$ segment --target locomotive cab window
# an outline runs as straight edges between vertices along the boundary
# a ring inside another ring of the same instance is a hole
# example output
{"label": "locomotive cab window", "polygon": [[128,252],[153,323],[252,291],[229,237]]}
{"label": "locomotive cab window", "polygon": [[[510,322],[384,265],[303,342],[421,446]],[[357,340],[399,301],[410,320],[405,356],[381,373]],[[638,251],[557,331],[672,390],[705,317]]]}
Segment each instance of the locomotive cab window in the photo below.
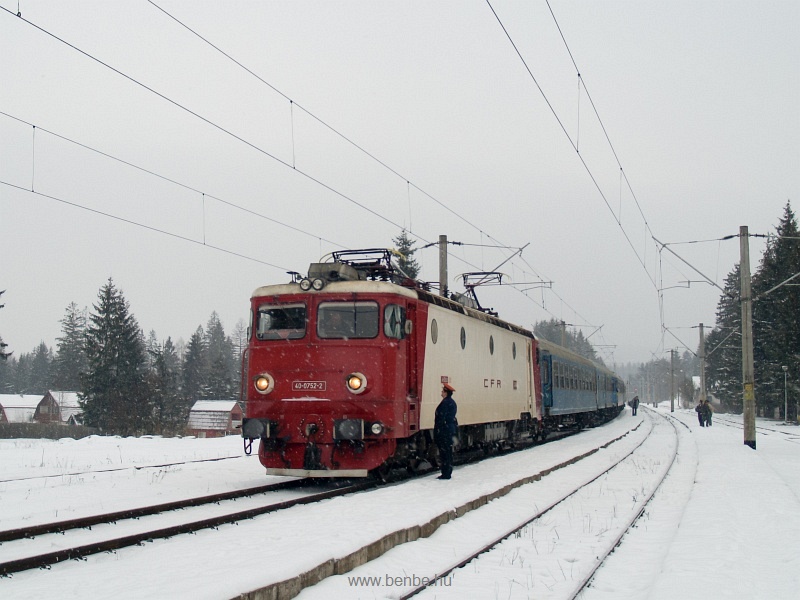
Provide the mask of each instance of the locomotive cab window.
{"label": "locomotive cab window", "polygon": [[404,307],[394,304],[388,304],[385,309],[384,314],[384,332],[387,337],[399,339],[404,339],[405,335],[405,328],[406,312]]}
{"label": "locomotive cab window", "polygon": [[379,308],[377,302],[358,301],[360,302],[326,302],[319,305],[317,315],[317,333],[320,338],[327,339],[358,339],[373,338],[377,337],[379,330]]}
{"label": "locomotive cab window", "polygon": [[300,339],[305,336],[306,326],[306,308],[304,304],[294,304],[290,305],[262,305],[257,310],[256,336],[258,340]]}

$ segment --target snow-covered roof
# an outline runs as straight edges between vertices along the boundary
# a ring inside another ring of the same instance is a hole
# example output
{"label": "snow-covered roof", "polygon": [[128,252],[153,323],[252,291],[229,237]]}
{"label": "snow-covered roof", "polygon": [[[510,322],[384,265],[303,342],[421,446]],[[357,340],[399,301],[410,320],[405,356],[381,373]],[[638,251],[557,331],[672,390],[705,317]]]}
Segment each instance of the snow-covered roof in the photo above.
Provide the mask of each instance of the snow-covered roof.
{"label": "snow-covered roof", "polygon": [[0,394],[0,404],[5,408],[30,408],[35,409],[42,399],[42,395],[30,395],[8,394]]}
{"label": "snow-covered roof", "polygon": [[197,411],[202,411],[223,412],[228,413],[234,408],[237,403],[236,401],[228,400],[200,400],[195,402],[191,409],[192,412]]}
{"label": "snow-covered roof", "polygon": [[53,398],[60,408],[60,418],[63,423],[69,423],[71,416],[77,422],[81,421],[82,412],[79,403],[78,393],[69,391],[55,391],[51,390],[47,393]]}
{"label": "snow-covered roof", "polygon": [[77,392],[67,391],[57,391],[49,390],[49,393],[54,399],[62,410],[66,408],[79,408],[79,400]]}
{"label": "snow-covered roof", "polygon": [[0,394],[0,403],[9,423],[24,423],[33,422],[35,411],[43,396],[36,395],[28,395]]}
{"label": "snow-covered roof", "polygon": [[201,430],[228,430],[230,414],[237,406],[237,401],[219,400],[202,400],[196,402],[191,409],[187,426],[188,429]]}

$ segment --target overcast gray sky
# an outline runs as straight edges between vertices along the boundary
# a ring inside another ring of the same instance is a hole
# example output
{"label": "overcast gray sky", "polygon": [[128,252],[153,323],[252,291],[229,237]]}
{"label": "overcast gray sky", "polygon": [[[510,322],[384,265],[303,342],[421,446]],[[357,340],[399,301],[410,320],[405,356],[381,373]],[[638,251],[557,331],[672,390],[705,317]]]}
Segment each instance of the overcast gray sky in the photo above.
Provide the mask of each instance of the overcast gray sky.
{"label": "overcast gray sky", "polygon": [[[789,199],[797,210],[800,185],[800,2],[787,1],[571,1],[303,2],[195,2],[167,0],[116,2],[0,0],[0,206],[0,289],[4,289],[0,334],[18,356],[44,341],[53,347],[68,303],[91,308],[100,287],[112,276],[145,332],[185,339],[216,310],[229,334],[239,319],[246,319],[250,293],[258,286],[287,281],[286,270],[302,271],[333,249],[388,246],[405,226],[421,247],[443,234],[465,245],[450,247],[451,288],[462,290],[458,273],[492,269],[512,255],[497,244],[526,250],[501,268],[519,286],[482,289],[481,301],[509,321],[528,327],[539,319],[560,318],[589,334],[608,362],[646,361],[684,343],[696,349],[698,323],[713,325],[719,291],[652,240],[673,244],[669,247],[720,286],[739,258],[738,240],[716,241],[748,225],[752,234],[772,233]],[[438,279],[437,250],[430,248],[416,254],[425,280]],[[765,241],[755,237],[750,243],[754,271]],[[551,290],[524,283],[553,281]]]}

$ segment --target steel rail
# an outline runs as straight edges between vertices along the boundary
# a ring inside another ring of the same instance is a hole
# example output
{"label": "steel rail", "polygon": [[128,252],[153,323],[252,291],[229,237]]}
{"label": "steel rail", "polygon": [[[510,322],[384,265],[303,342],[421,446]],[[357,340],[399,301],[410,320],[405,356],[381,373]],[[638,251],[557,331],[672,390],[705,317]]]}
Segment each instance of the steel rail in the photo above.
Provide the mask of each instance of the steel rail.
{"label": "steel rail", "polygon": [[679,441],[680,440],[674,418],[670,418],[666,421],[675,429],[676,441],[675,449],[669,464],[659,482],[650,492],[642,503],[641,507],[633,516],[619,534],[614,541],[597,561],[594,566],[590,571],[568,597],[570,600],[574,600],[589,584],[597,571],[603,564],[609,555],[621,544],[624,537],[641,517],[656,493],[660,489],[673,467],[677,458]]}
{"label": "steel rail", "polygon": [[199,530],[213,528],[296,506],[313,503],[377,486],[379,482],[368,480],[345,487],[299,498],[280,502],[183,524],[135,534],[38,555],[0,563],[0,576],[7,576],[13,573],[36,568],[49,568],[53,565],[71,559],[81,559],[89,555],[116,550],[136,545],[140,545],[144,542],[195,532]]}
{"label": "steel rail", "polygon": [[[637,445],[612,465],[588,481],[584,483],[577,489],[546,507],[542,509],[522,523],[507,531],[457,563],[439,573],[434,580],[415,587],[399,598],[401,600],[407,600],[433,585],[439,580],[448,575],[457,569],[463,567],[482,554],[489,551],[501,542],[548,513],[587,486],[601,478],[633,454],[647,440],[646,435]],[[598,447],[598,449],[606,448],[619,440],[612,440]],[[594,453],[586,453],[584,458]]]}

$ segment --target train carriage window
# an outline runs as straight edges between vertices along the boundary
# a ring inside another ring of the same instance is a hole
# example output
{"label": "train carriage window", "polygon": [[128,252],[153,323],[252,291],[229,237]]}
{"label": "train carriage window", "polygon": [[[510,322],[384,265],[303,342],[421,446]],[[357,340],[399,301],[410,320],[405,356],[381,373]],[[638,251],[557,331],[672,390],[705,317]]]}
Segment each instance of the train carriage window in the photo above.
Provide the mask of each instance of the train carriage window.
{"label": "train carriage window", "polygon": [[289,305],[260,305],[257,312],[257,319],[256,338],[260,340],[274,340],[299,339],[305,336],[306,328],[306,306],[302,304],[293,304]]}
{"label": "train carriage window", "polygon": [[324,339],[369,339],[377,337],[379,330],[379,308],[377,302],[360,301],[358,302],[326,302],[319,305],[317,313],[317,335]]}
{"label": "train carriage window", "polygon": [[559,363],[555,361],[552,362],[553,379],[553,383],[556,388],[560,388],[559,371]]}
{"label": "train carriage window", "polygon": [[553,360],[551,360],[552,383],[554,388],[559,388],[558,373],[558,363]]}
{"label": "train carriage window", "polygon": [[399,339],[404,339],[405,333],[405,328],[406,312],[404,307],[394,304],[388,304],[385,309],[384,314],[384,333],[387,337]]}

